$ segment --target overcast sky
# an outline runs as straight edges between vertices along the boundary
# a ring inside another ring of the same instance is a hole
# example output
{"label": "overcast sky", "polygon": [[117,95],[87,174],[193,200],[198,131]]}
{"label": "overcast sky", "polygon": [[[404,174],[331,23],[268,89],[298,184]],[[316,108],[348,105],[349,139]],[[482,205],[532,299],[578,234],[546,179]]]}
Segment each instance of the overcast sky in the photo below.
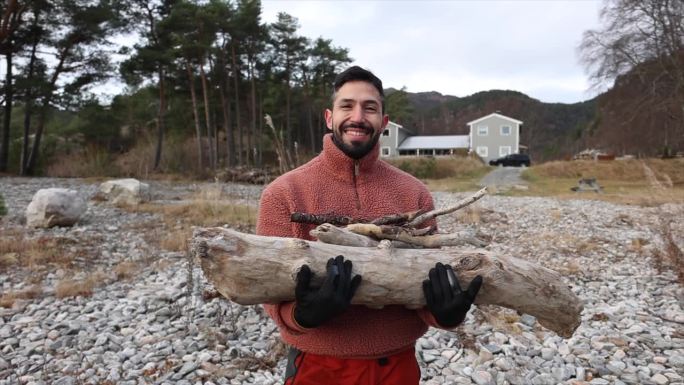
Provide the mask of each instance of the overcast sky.
{"label": "overcast sky", "polygon": [[286,12],[298,18],[300,25],[300,34],[312,39],[319,37],[331,39],[336,46],[348,48],[355,64],[371,70],[382,79],[385,88],[406,86],[409,92],[433,91],[461,97],[480,91],[495,89],[507,89],[519,91],[545,102],[573,103],[591,98],[586,74],[579,62],[576,49],[585,30],[599,27],[599,12],[602,2],[598,0],[476,1],[415,1],[309,0],[305,1],[285,0],[263,0],[263,22],[274,22],[278,12]]}

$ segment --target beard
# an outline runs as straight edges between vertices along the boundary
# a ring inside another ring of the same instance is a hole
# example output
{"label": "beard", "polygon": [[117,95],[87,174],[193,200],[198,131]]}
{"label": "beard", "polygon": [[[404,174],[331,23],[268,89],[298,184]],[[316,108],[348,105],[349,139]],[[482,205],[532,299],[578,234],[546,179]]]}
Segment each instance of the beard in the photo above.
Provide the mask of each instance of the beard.
{"label": "beard", "polygon": [[[370,125],[353,123],[354,124],[347,124],[342,126],[337,130],[332,130],[333,134],[333,141],[338,148],[344,153],[351,158],[357,160],[368,154],[375,146],[379,140],[380,132],[376,131]],[[372,134],[371,139],[365,142],[361,141],[353,141],[350,143],[345,143],[341,136],[345,129],[352,128],[364,129]]]}

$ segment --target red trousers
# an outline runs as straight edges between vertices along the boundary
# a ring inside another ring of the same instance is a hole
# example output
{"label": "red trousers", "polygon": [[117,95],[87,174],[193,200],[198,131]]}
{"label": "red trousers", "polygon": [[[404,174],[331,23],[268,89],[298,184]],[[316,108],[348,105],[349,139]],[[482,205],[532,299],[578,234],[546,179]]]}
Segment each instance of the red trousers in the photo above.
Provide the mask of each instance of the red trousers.
{"label": "red trousers", "polygon": [[418,385],[420,380],[420,369],[416,360],[414,348],[412,348],[394,355],[377,359],[344,359],[307,353],[291,348],[288,358],[285,381],[285,385]]}

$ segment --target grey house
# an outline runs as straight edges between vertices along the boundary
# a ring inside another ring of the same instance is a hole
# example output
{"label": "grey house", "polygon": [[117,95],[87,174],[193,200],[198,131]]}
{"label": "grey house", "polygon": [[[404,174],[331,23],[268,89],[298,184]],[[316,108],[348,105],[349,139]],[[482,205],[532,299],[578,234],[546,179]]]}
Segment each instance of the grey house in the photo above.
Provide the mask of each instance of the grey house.
{"label": "grey house", "polygon": [[416,135],[413,131],[407,129],[400,125],[390,121],[384,131],[380,138],[380,155],[383,157],[394,157],[399,156],[398,147],[406,138]]}
{"label": "grey house", "polygon": [[485,162],[512,153],[518,153],[520,148],[519,140],[520,126],[523,122],[505,116],[498,113],[494,113],[468,123],[470,135],[450,135],[416,136],[414,132],[396,123],[390,121],[380,138],[381,157],[393,157],[409,155],[417,156],[426,155],[430,156],[451,155],[457,150],[466,150],[477,153]]}
{"label": "grey house", "polygon": [[470,130],[470,150],[475,152],[486,162],[510,154],[519,152],[520,148],[520,127],[524,122],[496,113],[491,114],[467,123]]}

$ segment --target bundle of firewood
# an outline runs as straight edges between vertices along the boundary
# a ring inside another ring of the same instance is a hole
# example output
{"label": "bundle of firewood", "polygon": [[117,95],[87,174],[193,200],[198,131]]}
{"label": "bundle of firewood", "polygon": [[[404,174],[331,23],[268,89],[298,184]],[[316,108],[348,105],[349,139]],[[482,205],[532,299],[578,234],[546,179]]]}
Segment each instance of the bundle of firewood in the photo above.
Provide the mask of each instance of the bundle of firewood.
{"label": "bundle of firewood", "polygon": [[353,262],[354,273],[362,275],[363,279],[351,303],[377,308],[397,303],[412,308],[421,308],[425,303],[421,286],[430,269],[438,262],[450,264],[454,269],[463,288],[476,276],[481,275],[484,282],[474,303],[498,305],[535,316],[540,324],[564,337],[569,337],[579,325],[582,304],[557,272],[518,258],[496,255],[480,248],[487,242],[474,233],[438,234],[431,228],[420,228],[425,222],[438,216],[453,212],[481,198],[486,193],[485,189],[447,209],[424,212],[403,213],[366,222],[328,214],[294,213],[291,219],[297,222],[319,224],[311,233],[318,241],[251,235],[224,228],[198,228],[193,233],[192,250],[208,279],[224,297],[243,305],[274,303],[294,300],[295,277],[302,265],[307,264],[313,271],[315,279],[323,280],[327,259],[341,254]]}

